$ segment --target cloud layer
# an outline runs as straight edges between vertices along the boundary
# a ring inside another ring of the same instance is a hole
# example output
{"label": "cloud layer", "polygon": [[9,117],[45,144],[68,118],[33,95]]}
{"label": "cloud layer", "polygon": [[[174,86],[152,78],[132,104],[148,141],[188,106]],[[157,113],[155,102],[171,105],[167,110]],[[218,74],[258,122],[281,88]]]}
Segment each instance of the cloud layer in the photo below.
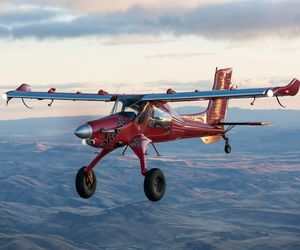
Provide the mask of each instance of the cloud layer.
{"label": "cloud layer", "polygon": [[300,5],[300,1],[249,1],[222,3],[211,5],[202,5],[192,8],[173,11],[166,9],[150,8],[138,6],[132,7],[124,11],[88,13],[82,13],[69,9],[57,9],[41,7],[29,8],[25,11],[21,12],[17,9],[0,14],[0,37],[20,39],[32,37],[37,39],[58,38],[67,38],[91,36],[101,37],[127,35],[152,35],[156,36],[165,35],[179,36],[192,35],[213,39],[235,40],[258,39],[269,37],[275,37],[288,38],[300,36],[300,17],[299,13]]}
{"label": "cloud layer", "polygon": [[[140,6],[144,8],[149,8],[164,9],[168,10],[173,9],[191,9],[199,6],[217,4],[235,1],[241,1],[239,0],[209,0],[211,1],[203,0],[188,0],[184,1],[180,0],[163,0],[165,1],[157,0],[114,0],[112,1],[102,0],[42,0],[27,0],[26,3],[27,4],[43,7],[45,6],[59,8],[63,8],[72,10],[77,11],[83,13],[108,12],[122,11],[126,11],[134,6]],[[0,3],[8,3],[19,4],[24,5],[24,1],[20,0],[0,0]]]}

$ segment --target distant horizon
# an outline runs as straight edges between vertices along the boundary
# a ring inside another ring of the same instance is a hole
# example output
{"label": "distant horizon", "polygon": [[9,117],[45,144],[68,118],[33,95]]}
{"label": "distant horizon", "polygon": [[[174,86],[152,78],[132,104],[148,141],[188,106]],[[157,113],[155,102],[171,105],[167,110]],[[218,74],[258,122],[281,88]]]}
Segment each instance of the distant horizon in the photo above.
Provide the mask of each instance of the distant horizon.
{"label": "distant horizon", "polygon": [[[68,118],[89,117],[102,117],[107,116],[110,114],[108,113],[106,114],[90,114],[68,115],[64,115],[56,116],[54,113],[53,116],[48,116],[28,117],[12,119],[2,119],[2,117],[0,117],[0,122],[11,121],[31,120],[32,119],[50,119],[63,118],[68,119]],[[231,109],[232,110],[250,111],[254,113],[257,112],[266,112],[270,111],[279,112],[295,112],[300,113],[300,110],[294,109],[285,108],[267,109],[261,109],[233,107],[229,107],[228,109],[227,116]],[[177,113],[177,110],[182,110],[182,112],[178,112],[179,115],[188,114],[194,114],[189,112],[194,112],[194,109],[199,109],[198,113],[199,112],[205,111],[206,107],[202,106],[190,105],[188,106],[182,106],[174,108],[174,109]],[[190,110],[192,109],[193,111]],[[184,112],[186,113],[181,113]]]}

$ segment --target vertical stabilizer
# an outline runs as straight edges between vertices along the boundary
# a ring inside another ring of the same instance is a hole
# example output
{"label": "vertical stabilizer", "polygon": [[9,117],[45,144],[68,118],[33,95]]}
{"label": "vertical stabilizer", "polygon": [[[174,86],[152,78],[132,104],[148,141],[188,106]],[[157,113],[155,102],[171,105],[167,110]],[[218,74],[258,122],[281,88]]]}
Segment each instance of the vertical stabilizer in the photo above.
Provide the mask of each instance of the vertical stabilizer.
{"label": "vertical stabilizer", "polygon": [[[218,99],[210,100],[206,112],[206,123],[209,124],[216,124],[225,119],[227,109],[228,101],[227,99],[222,98]],[[231,82],[232,70],[231,68],[228,68],[224,69],[216,70],[214,82],[213,90],[226,90],[230,89]]]}
{"label": "vertical stabilizer", "polygon": [[[199,122],[208,124],[214,126],[223,126],[221,125],[216,125],[224,121],[227,112],[228,100],[225,98],[217,98],[209,101],[206,111],[200,113],[187,115],[182,115],[183,118]],[[231,68],[227,68],[223,69],[217,69],[215,75],[214,81],[213,90],[229,90],[231,86],[231,82],[232,70]],[[214,136],[201,137],[202,141],[206,144],[210,144],[218,141],[222,138],[219,134]]]}

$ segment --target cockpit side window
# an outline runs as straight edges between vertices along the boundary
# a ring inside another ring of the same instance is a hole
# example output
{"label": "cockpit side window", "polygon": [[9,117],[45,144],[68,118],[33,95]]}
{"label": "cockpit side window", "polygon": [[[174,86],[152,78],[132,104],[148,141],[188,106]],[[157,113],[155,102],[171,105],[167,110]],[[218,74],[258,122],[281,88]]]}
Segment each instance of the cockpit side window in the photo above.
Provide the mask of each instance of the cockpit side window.
{"label": "cockpit side window", "polygon": [[163,110],[158,108],[159,107],[154,107],[154,108],[152,112],[151,118],[149,122],[149,127],[154,128],[166,127],[169,126],[172,119],[172,118],[170,114]]}

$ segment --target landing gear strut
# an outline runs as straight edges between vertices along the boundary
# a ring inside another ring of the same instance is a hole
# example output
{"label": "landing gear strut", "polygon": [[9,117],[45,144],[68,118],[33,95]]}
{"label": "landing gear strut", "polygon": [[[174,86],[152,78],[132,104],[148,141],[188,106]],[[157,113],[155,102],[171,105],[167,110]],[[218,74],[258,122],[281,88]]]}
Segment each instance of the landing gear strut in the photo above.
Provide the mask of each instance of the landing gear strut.
{"label": "landing gear strut", "polygon": [[112,148],[110,149],[103,149],[93,160],[88,166],[80,168],[76,176],[75,184],[77,192],[79,196],[85,199],[89,198],[95,193],[97,184],[97,180],[96,175],[93,169],[96,165],[103,157],[115,149]]}
{"label": "landing gear strut", "polygon": [[[154,202],[159,200],[163,197],[166,190],[166,181],[165,177],[163,173],[160,169],[156,168],[151,169],[148,171],[147,169],[146,158],[145,156],[147,148],[152,141],[143,135],[139,135],[132,138],[132,139],[128,146],[132,149],[139,159],[140,161],[141,173],[144,177],[144,191],[146,196],[149,200]],[[115,149],[113,148],[103,148],[91,162],[90,164],[85,167],[82,167],[78,172],[76,176],[75,186],[79,196],[86,199],[91,197],[95,193],[97,182],[96,175],[93,170],[96,165],[103,157]]]}
{"label": "landing gear strut", "polygon": [[148,172],[147,167],[146,159],[145,155],[148,147],[152,142],[152,141],[143,135],[139,135],[132,138],[130,145],[129,143],[130,148],[135,152],[140,161],[141,171],[141,175],[145,176],[144,183],[144,191],[147,198],[151,201],[159,201],[163,196],[166,190],[166,182],[165,177],[163,173],[160,169],[156,168],[150,169]]}

